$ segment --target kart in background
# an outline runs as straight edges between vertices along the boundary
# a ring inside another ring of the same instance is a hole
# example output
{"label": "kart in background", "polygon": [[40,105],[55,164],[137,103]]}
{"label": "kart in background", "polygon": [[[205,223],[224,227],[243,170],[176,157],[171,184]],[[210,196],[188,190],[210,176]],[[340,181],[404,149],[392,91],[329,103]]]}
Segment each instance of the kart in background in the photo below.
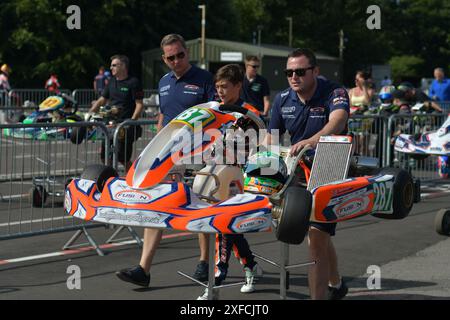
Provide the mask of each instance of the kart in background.
{"label": "kart in background", "polygon": [[[192,188],[182,181],[172,179],[171,170],[184,158],[202,154],[211,148],[216,140],[223,139],[227,129],[247,131],[250,127],[264,129],[264,124],[255,110],[237,106],[223,105],[212,102],[187,109],[160,131],[136,159],[125,177],[121,178],[113,168],[101,165],[92,165],[86,168],[80,178],[74,179],[67,185],[64,206],[68,214],[84,220],[111,224],[169,229],[203,233],[232,233],[267,232],[275,225],[277,238],[285,243],[298,244],[303,242],[310,221],[333,223],[371,214],[380,217],[394,219],[404,219],[409,213],[414,203],[414,185],[411,177],[406,170],[389,168],[383,169],[369,168],[373,175],[364,175],[364,157],[354,158],[353,171],[354,177],[341,179],[309,189],[294,179],[301,170],[309,181],[319,172],[316,167],[326,160],[316,155],[311,165],[306,164],[308,147],[295,157],[289,155],[289,149],[281,149],[281,156],[287,168],[287,176],[282,188],[271,195],[255,192],[243,192],[242,184],[244,176],[240,166],[233,164],[209,164],[196,173]],[[339,150],[342,143],[350,144],[343,168],[346,176],[351,160],[351,136],[323,137],[318,147],[332,142]],[[210,134],[209,139],[194,140],[194,134],[200,123],[202,134]],[[329,164],[336,164],[334,158]]]}
{"label": "kart in background", "polygon": [[61,93],[57,95],[50,96],[40,103],[38,107],[21,122],[24,124],[30,124],[43,123],[42,127],[9,128],[3,129],[3,135],[6,136],[18,138],[38,140],[63,140],[68,138],[70,134],[70,128],[55,128],[45,127],[45,123],[69,122],[75,122],[82,121],[82,118],[76,114],[78,108],[78,104],[73,98],[66,94]]}
{"label": "kart in background", "polygon": [[424,159],[431,155],[435,155],[438,156],[438,170],[440,178],[449,178],[450,164],[449,160],[450,152],[450,115],[449,115],[443,125],[438,130],[427,132],[417,135],[413,135],[401,134],[396,138],[394,147],[396,151],[410,155],[414,158],[419,159]]}

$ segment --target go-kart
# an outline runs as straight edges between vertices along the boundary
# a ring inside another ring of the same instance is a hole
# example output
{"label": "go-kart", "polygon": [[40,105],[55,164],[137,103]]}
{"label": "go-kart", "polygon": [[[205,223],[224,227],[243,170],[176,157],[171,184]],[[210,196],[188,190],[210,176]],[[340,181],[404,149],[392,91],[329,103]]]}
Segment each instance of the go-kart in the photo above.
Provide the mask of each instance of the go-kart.
{"label": "go-kart", "polygon": [[[118,124],[122,121],[119,117],[121,111],[119,106],[113,106],[106,105],[100,107],[99,112],[95,113],[86,113],[84,121],[95,123],[96,122],[100,122],[105,124],[108,130],[110,136],[113,136],[115,130]],[[88,127],[75,127],[71,130],[70,137],[70,141],[75,144],[79,144],[86,140],[93,140],[103,139],[103,131],[99,131],[96,126],[90,126]],[[119,133],[119,139],[130,138],[132,134],[140,136],[141,133],[137,132],[142,128],[139,126],[135,128],[129,128],[127,133],[123,127]]]}
{"label": "go-kart", "polygon": [[414,158],[419,159],[423,159],[431,155],[438,155],[438,171],[441,178],[448,178],[450,170],[449,155],[450,157],[450,114],[442,125],[438,130],[424,133],[419,135],[413,135],[401,134],[396,138],[394,147],[396,151],[410,155]]}
{"label": "go-kart", "polygon": [[[247,108],[210,102],[187,109],[164,127],[139,155],[124,178],[118,177],[115,169],[101,165],[92,165],[86,168],[80,178],[74,179],[67,185],[64,206],[68,214],[81,219],[111,224],[181,230],[193,232],[226,234],[270,231],[275,225],[277,238],[286,243],[299,244],[303,241],[310,221],[333,223],[371,214],[384,218],[401,219],[408,215],[413,205],[414,189],[412,178],[406,170],[385,168],[371,176],[358,176],[358,168],[363,167],[365,160],[361,157],[354,160],[351,156],[351,136],[322,137],[311,165],[306,160],[309,149],[305,148],[296,156],[289,156],[289,148],[281,149],[280,155],[286,166],[287,177],[281,189],[269,195],[263,192],[243,192],[243,173],[240,166],[235,164],[209,164],[195,175],[192,188],[185,183],[171,179],[171,169],[183,159],[204,153],[226,134],[226,130],[238,126],[244,131],[250,127],[264,129],[264,124],[256,113]],[[318,183],[326,168],[331,166],[331,182],[324,184]],[[343,146],[347,147],[342,158],[330,157],[330,150],[342,150]],[[343,176],[338,178],[332,177],[336,172],[336,162],[342,160]],[[296,179],[298,172],[303,172],[309,181],[307,185]],[[354,167],[354,177],[345,179],[350,166]],[[201,132],[205,138],[195,140],[195,132]],[[332,149],[326,149],[331,143]]]}
{"label": "go-kart", "polygon": [[[60,92],[60,94],[47,97],[45,100],[40,103],[38,107],[21,122],[25,124],[67,122],[73,122],[82,121],[82,118],[76,114],[78,108],[78,104],[73,98],[66,94]],[[19,138],[39,140],[60,140],[67,139],[70,134],[70,128],[51,128],[43,126],[39,128],[37,127],[13,128],[15,129],[7,128],[3,130],[3,135]]]}

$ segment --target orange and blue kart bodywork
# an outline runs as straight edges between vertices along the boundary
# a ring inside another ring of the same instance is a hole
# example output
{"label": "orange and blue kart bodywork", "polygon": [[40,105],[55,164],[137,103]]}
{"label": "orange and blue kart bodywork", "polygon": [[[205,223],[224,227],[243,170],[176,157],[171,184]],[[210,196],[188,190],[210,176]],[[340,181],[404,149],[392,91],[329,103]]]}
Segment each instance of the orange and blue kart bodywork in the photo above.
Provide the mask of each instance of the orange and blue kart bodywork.
{"label": "orange and blue kart bodywork", "polygon": [[[197,142],[193,139],[183,140],[182,136],[194,134],[196,123],[202,123],[203,133],[212,128],[222,134],[237,119],[234,115],[217,104],[210,103],[188,109],[167,125],[147,146],[134,163],[125,178],[109,177],[100,191],[97,181],[89,179],[74,179],[67,185],[65,196],[65,209],[68,214],[84,220],[119,225],[147,227],[207,233],[221,233],[226,234],[271,231],[273,219],[278,219],[274,213],[284,204],[275,202],[267,195],[249,193],[240,193],[219,202],[211,203],[203,200],[185,184],[180,182],[165,182],[164,179],[176,162],[186,156],[190,156],[200,153],[209,148],[217,137]],[[318,222],[333,223],[373,213],[388,215],[395,213],[395,204],[396,174],[382,173],[378,175],[352,178],[323,185],[313,189],[307,194],[307,198],[312,204],[308,209],[307,219]],[[257,116],[249,115],[254,121],[258,122]],[[306,178],[310,174],[305,172]]]}

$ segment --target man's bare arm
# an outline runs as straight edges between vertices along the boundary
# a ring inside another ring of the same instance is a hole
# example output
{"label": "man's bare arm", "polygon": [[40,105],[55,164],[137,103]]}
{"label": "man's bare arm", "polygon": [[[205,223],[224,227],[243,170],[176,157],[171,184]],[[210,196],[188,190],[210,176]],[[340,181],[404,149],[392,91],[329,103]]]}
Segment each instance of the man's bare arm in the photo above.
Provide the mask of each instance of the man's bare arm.
{"label": "man's bare arm", "polygon": [[89,112],[91,113],[95,113],[99,111],[100,106],[105,105],[107,100],[103,96],[99,98],[90,109]]}
{"label": "man's bare arm", "polygon": [[134,120],[138,120],[140,118],[144,108],[143,104],[143,100],[136,100],[136,107],[131,119]]}

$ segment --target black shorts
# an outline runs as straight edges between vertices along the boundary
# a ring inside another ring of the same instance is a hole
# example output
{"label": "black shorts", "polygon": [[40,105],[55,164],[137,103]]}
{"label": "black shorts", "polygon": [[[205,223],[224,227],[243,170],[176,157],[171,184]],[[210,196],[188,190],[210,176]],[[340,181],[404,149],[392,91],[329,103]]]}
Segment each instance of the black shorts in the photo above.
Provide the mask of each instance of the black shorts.
{"label": "black shorts", "polygon": [[[124,164],[130,161],[132,156],[133,148],[133,143],[142,136],[142,128],[139,124],[138,126],[131,126],[127,127],[125,132],[123,138],[119,137],[117,146],[118,150],[118,161]],[[102,143],[101,154],[101,158],[104,162],[105,154],[105,145],[103,139]],[[109,159],[112,160],[113,156],[112,152],[109,153]],[[110,146],[112,146],[112,140],[109,140]]]}
{"label": "black shorts", "polygon": [[310,227],[313,227],[327,233],[331,236],[334,236],[335,234],[336,227],[337,223],[326,223],[310,222]]}

